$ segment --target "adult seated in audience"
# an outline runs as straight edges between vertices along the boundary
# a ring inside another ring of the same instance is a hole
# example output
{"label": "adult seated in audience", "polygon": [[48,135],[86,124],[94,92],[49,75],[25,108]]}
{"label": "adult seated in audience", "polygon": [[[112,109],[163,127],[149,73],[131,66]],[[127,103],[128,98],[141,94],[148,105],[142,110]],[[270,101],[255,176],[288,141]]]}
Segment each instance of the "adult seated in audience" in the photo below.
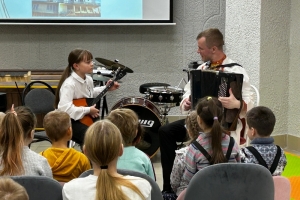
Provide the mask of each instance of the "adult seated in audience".
{"label": "adult seated in audience", "polygon": [[0,176],[11,176],[28,175],[47,176],[52,178],[52,172],[47,160],[42,156],[29,149],[28,145],[32,142],[34,134],[34,130],[36,125],[36,117],[29,107],[21,106],[16,108],[12,107],[12,110],[6,114],[2,121],[1,125],[0,134],[0,156],[1,154],[0,163]]}
{"label": "adult seated in audience", "polygon": [[[175,151],[176,152],[176,156],[174,161],[173,168],[171,174],[170,180],[172,189],[176,193],[177,197],[183,190],[180,186],[185,168],[185,166],[186,166],[184,161],[189,147],[187,146]],[[187,133],[188,133],[189,141],[186,143],[189,145],[193,142],[198,138],[200,132],[202,132],[202,131],[197,122],[197,116],[198,116],[196,111],[192,111],[187,117],[185,121],[186,125]]]}
{"label": "adult seated in audience", "polygon": [[239,148],[238,143],[234,141],[233,137],[228,136],[223,129],[221,125],[221,122],[223,114],[223,107],[221,102],[217,98],[213,97],[205,97],[200,99],[197,105],[196,110],[198,115],[197,120],[200,127],[203,131],[195,141],[189,147],[186,155],[185,160],[186,167],[183,175],[183,179],[180,184],[180,187],[182,190],[187,187],[190,181],[196,172],[207,166],[219,163],[231,162],[235,163],[240,162]]}
{"label": "adult seated in audience", "polygon": [[154,172],[150,158],[143,152],[135,147],[135,143],[141,138],[136,138],[137,136],[139,125],[138,117],[134,111],[126,108],[116,109],[111,111],[106,118],[116,125],[119,129],[122,135],[123,139],[123,145],[125,146],[123,154],[118,160],[117,165],[117,169],[125,169],[137,171],[146,174],[151,177],[155,180]]}
{"label": "adult seated in audience", "polygon": [[274,140],[271,136],[276,122],[275,114],[269,108],[262,106],[257,106],[248,111],[246,115],[246,119],[248,128],[247,134],[251,140],[251,146],[243,148],[242,147],[240,151],[241,157],[241,162],[246,163],[251,163],[260,164],[264,166],[269,169],[273,176],[281,175],[287,163],[286,157],[282,148],[274,144]]}
{"label": "adult seated in audience", "polygon": [[90,163],[87,157],[82,153],[78,151],[73,148],[68,148],[67,143],[72,137],[72,128],[70,116],[66,112],[60,111],[52,111],[47,114],[44,118],[43,123],[46,133],[52,143],[51,147],[41,152],[40,154],[45,157],[48,161],[52,170],[53,176],[57,181],[62,182],[67,182],[73,179],[78,177],[85,171],[91,168]]}
{"label": "adult seated in audience", "polygon": [[151,186],[148,181],[139,177],[129,176],[124,176],[117,173],[117,159],[122,155],[123,151],[122,136],[118,128],[113,123],[108,120],[102,120],[94,123],[89,127],[85,135],[83,150],[92,163],[94,174],[83,178],[74,179],[64,185],[63,190],[63,199],[66,200],[94,200],[92,199],[121,200],[129,199],[136,200],[151,200]]}
{"label": "adult seated in audience", "polygon": [[0,178],[0,199],[5,200],[29,200],[29,198],[25,188],[16,182],[9,178]]}

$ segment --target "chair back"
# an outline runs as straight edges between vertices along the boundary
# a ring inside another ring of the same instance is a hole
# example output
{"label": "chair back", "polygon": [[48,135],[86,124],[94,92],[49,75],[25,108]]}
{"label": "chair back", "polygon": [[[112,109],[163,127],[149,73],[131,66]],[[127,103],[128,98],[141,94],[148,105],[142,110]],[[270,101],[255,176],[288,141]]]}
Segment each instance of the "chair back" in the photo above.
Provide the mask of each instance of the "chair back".
{"label": "chair back", "polygon": [[223,199],[221,200],[244,199],[263,199],[274,200],[274,185],[272,176],[268,169],[260,165],[254,164],[230,163],[223,163],[209,166],[199,171],[194,175],[189,184],[186,191],[185,199],[192,200],[216,200]]}
{"label": "chair back", "polygon": [[279,176],[273,176],[275,191],[275,196],[274,200],[290,200],[291,190],[291,185],[289,179],[285,177]]}
{"label": "chair back", "polygon": [[[51,111],[55,109],[54,105],[55,101],[55,93],[52,87],[48,84],[42,81],[33,81],[28,84],[23,91],[22,96],[22,105],[30,108],[34,114],[39,115],[39,117],[44,117],[44,114],[46,114]],[[35,129],[36,131],[34,135],[34,139],[32,143],[40,142],[43,141],[47,141],[51,142],[46,133],[42,127],[36,127]],[[37,87],[32,87],[33,85],[37,85]]]}
{"label": "chair back", "polygon": [[[151,189],[151,199],[159,200],[163,200],[163,198],[159,187],[157,183],[149,176],[145,174],[138,172],[130,170],[121,169],[117,169],[117,172],[120,174],[125,175],[129,175],[143,178],[147,180],[150,184],[152,188]],[[85,177],[91,174],[93,174],[93,169],[83,172],[79,177],[80,178]]]}
{"label": "chair back", "polygon": [[45,176],[12,176],[11,178],[16,182],[23,186],[26,190],[28,194],[30,200],[62,200],[62,187],[60,183],[55,180]]}
{"label": "chair back", "polygon": [[[33,81],[27,85],[23,91],[22,96],[22,103],[23,105],[28,107],[36,114],[40,114],[47,113],[55,109],[54,107],[55,97],[55,93],[52,87],[46,83],[42,81]],[[44,88],[34,88],[33,90],[32,86],[35,84],[42,86]]]}

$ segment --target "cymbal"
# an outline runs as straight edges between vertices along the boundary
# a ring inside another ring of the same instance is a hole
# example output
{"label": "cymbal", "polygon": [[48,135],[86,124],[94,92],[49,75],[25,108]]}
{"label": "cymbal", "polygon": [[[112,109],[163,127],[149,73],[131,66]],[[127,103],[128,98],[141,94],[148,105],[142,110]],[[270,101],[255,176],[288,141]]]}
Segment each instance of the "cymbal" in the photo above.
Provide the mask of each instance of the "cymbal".
{"label": "cymbal", "polygon": [[117,70],[119,67],[124,70],[124,72],[130,73],[134,73],[132,72],[134,71],[129,68],[117,62],[112,61],[105,59],[97,57],[94,59],[96,60],[100,63],[104,65],[105,65],[108,70]]}

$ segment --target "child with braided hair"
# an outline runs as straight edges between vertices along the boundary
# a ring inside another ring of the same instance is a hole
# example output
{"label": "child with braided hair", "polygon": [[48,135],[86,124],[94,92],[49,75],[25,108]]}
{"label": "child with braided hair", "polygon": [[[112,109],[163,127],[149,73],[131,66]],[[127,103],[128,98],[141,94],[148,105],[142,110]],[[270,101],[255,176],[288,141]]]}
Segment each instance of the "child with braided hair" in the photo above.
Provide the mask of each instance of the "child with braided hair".
{"label": "child with braided hair", "polygon": [[189,145],[187,153],[184,161],[186,166],[184,171],[183,178],[180,185],[183,189],[187,187],[190,181],[196,172],[210,165],[221,163],[225,163],[229,162],[234,163],[240,162],[240,158],[239,147],[237,143],[233,138],[226,134],[221,125],[221,123],[223,116],[223,107],[221,102],[217,98],[213,97],[204,97],[198,101],[196,108],[197,114],[197,121],[200,127],[203,131],[199,135],[197,139]]}
{"label": "child with braided hair", "polygon": [[[173,190],[176,193],[177,197],[184,188],[180,187],[180,185],[185,168],[185,164],[184,162],[186,154],[188,150],[188,146],[187,146],[175,151],[177,153],[176,154],[171,174],[170,179],[171,186]],[[186,125],[186,129],[188,134],[188,137],[191,139],[188,141],[188,145],[189,145],[198,138],[200,132],[202,131],[197,122],[197,113],[196,111],[192,111],[187,117],[185,121]]]}

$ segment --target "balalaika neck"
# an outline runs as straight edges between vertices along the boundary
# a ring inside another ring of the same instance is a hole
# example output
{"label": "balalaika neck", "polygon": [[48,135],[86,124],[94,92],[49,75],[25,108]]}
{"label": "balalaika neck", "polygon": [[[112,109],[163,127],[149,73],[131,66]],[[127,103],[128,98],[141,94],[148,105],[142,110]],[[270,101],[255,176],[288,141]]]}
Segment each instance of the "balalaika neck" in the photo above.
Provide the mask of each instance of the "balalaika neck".
{"label": "balalaika neck", "polygon": [[96,104],[106,93],[114,84],[114,81],[111,81],[113,82],[109,82],[111,83],[107,85],[106,86],[103,91],[99,93],[99,95],[95,98],[94,99],[92,105]]}

